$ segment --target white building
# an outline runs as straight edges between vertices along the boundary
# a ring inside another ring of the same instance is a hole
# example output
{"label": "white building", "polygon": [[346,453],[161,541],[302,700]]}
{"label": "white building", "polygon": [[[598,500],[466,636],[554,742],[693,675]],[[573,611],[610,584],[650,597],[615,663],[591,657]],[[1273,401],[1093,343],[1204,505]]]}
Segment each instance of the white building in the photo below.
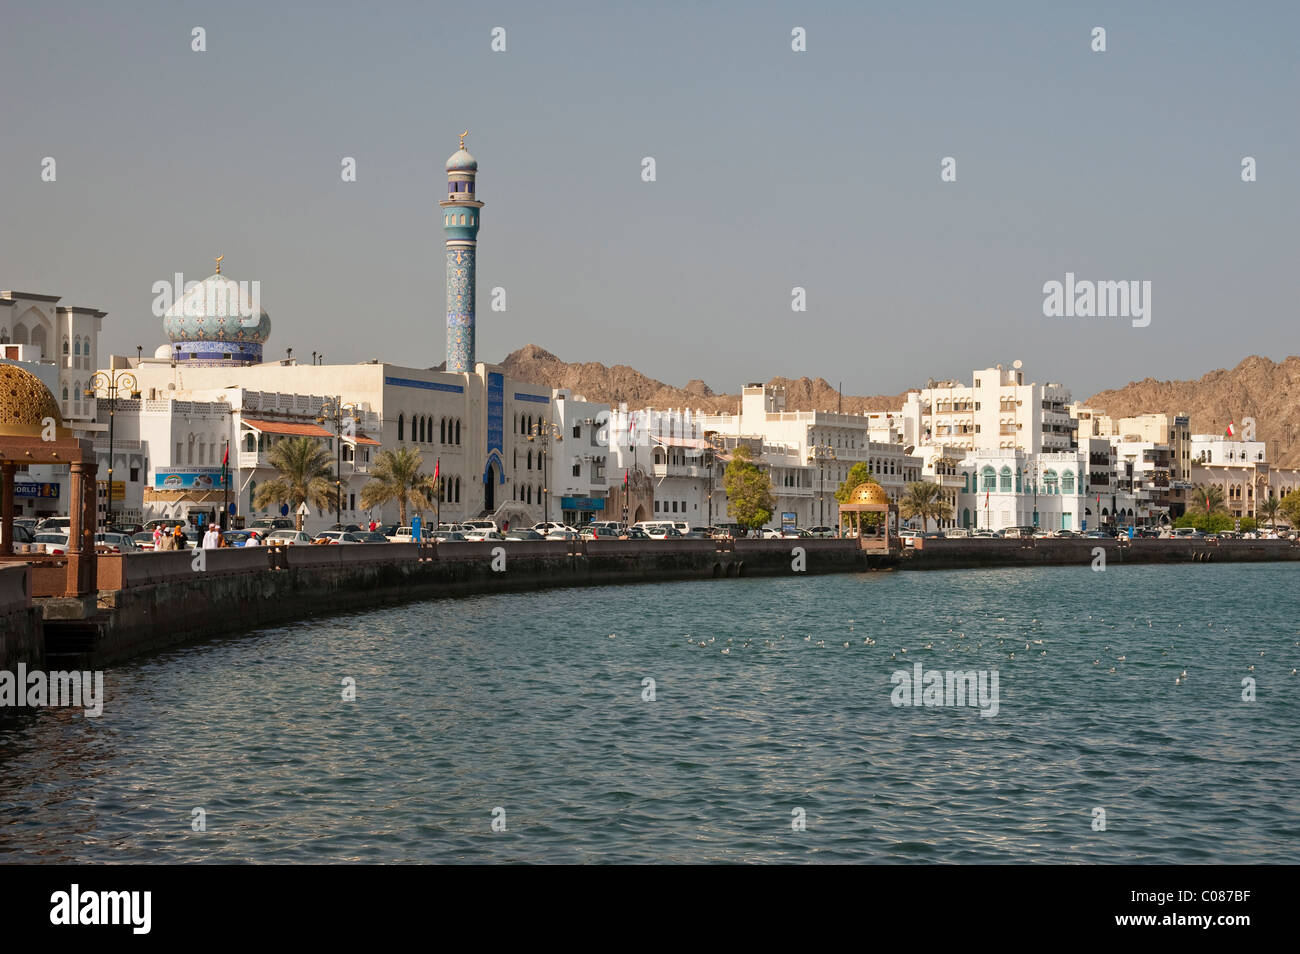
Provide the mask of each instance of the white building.
{"label": "white building", "polygon": [[1009,370],[1001,365],[974,371],[971,387],[956,381],[932,383],[908,396],[899,414],[904,442],[909,445],[943,444],[968,450],[1015,449],[1028,453],[1069,451],[1073,445],[1074,422],[1066,408],[1070,400],[1069,390],[1057,383],[1025,383],[1021,363],[1017,360]]}

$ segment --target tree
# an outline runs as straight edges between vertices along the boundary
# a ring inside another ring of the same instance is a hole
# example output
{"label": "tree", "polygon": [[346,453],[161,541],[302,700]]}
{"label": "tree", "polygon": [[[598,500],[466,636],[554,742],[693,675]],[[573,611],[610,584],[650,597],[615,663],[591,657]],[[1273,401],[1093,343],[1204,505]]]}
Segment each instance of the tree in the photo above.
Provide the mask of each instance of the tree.
{"label": "tree", "polygon": [[297,512],[304,502],[319,509],[328,509],[334,500],[335,486],[329,450],[318,440],[308,436],[280,440],[273,444],[267,454],[270,463],[278,473],[277,477],[258,486],[254,498],[254,506],[261,510],[271,505],[289,505],[295,512],[296,528],[302,530],[303,516]]}
{"label": "tree", "polygon": [[1300,490],[1295,490],[1282,497],[1278,510],[1293,528],[1300,528]]}
{"label": "tree", "polygon": [[1262,520],[1268,520],[1271,530],[1276,530],[1276,522],[1277,516],[1281,508],[1281,501],[1277,498],[1273,496],[1268,496],[1259,501],[1257,505],[1257,511],[1258,517]]}
{"label": "tree", "polygon": [[937,484],[925,481],[908,483],[903,497],[899,503],[899,512],[904,519],[920,518],[922,531],[927,528],[927,521],[932,518],[938,522],[950,518],[952,514],[952,506],[943,496],[942,488]]}
{"label": "tree", "polygon": [[1207,513],[1203,512],[1195,513],[1190,511],[1174,521],[1174,526],[1178,528],[1190,527],[1208,533],[1217,533],[1233,529],[1235,521],[1231,515],[1225,512]]}
{"label": "tree", "polygon": [[1213,514],[1227,511],[1223,491],[1218,485],[1201,483],[1193,487],[1187,509],[1188,513]]}
{"label": "tree", "polygon": [[724,472],[723,485],[728,501],[728,511],[740,526],[750,529],[759,528],[771,520],[775,505],[769,476],[754,463],[748,447],[741,445],[733,451],[733,458]]}
{"label": "tree", "polygon": [[867,464],[863,462],[858,462],[851,467],[845,479],[834,493],[836,500],[841,504],[846,503],[854,490],[863,483],[877,483],[874,478]]}
{"label": "tree", "polygon": [[404,526],[408,524],[408,508],[413,506],[419,512],[431,508],[438,495],[431,476],[422,472],[423,459],[419,451],[411,447],[403,446],[393,450],[384,450],[376,456],[371,479],[362,489],[361,502],[363,509],[383,506],[395,500],[399,510],[399,523]]}

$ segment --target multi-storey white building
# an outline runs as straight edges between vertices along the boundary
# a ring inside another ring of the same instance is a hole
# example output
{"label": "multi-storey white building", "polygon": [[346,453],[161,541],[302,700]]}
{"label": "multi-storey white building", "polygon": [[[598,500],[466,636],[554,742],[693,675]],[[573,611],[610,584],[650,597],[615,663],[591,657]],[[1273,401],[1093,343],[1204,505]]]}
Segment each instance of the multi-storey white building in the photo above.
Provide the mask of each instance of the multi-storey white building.
{"label": "multi-storey white building", "polygon": [[971,450],[1016,449],[1028,453],[1069,451],[1073,445],[1074,423],[1066,409],[1071,393],[1062,385],[1054,383],[1025,383],[1021,363],[1017,360],[1009,370],[1000,365],[974,372],[971,387],[956,381],[932,383],[908,396],[900,412],[904,442],[910,445],[942,444]]}

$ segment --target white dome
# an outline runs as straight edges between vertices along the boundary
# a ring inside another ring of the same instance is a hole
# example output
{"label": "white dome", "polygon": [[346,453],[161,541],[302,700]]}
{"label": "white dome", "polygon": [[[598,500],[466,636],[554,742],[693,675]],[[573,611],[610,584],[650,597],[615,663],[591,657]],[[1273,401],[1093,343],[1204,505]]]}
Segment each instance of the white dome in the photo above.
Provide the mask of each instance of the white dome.
{"label": "white dome", "polygon": [[167,344],[163,344],[158,346],[154,353],[154,358],[159,359],[170,360],[173,353],[173,349],[171,345]]}

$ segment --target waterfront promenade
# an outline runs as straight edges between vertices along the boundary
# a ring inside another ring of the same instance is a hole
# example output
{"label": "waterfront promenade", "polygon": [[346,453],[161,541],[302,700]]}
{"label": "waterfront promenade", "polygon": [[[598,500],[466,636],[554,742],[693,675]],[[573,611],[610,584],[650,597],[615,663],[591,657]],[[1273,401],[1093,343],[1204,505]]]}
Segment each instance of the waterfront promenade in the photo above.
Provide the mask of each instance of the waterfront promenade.
{"label": "waterfront promenade", "polygon": [[97,595],[80,599],[45,596],[45,581],[55,587],[63,574],[56,561],[0,568],[0,666],[40,662],[44,655],[101,666],[196,638],[217,636],[321,614],[363,610],[415,600],[558,587],[763,576],[796,576],[874,571],[1046,566],[1102,568],[1129,564],[1263,562],[1300,560],[1300,547],[1288,541],[1230,540],[1213,543],[1172,540],[921,540],[916,547],[877,552],[863,550],[856,540],[738,540],[721,543],[709,540],[658,541],[494,542],[433,545],[388,544],[312,547],[307,546],[101,555],[97,565]]}

